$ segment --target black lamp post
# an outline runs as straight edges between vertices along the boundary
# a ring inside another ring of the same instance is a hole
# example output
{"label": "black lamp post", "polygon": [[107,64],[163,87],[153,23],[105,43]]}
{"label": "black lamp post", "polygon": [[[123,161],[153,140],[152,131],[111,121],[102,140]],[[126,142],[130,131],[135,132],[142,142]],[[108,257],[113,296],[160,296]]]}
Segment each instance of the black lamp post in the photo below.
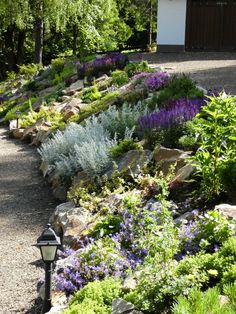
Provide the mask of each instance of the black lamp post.
{"label": "black lamp post", "polygon": [[50,310],[51,306],[51,280],[52,264],[55,260],[58,247],[62,244],[61,243],[60,238],[56,235],[55,231],[52,229],[50,224],[48,224],[46,229],[43,230],[42,235],[38,238],[36,246],[40,249],[42,258],[45,264],[45,294],[43,306],[42,311],[42,313],[46,313]]}
{"label": "black lamp post", "polygon": [[20,110],[16,110],[15,114],[17,123],[16,126],[17,130],[19,127],[19,118],[21,114],[21,111]]}

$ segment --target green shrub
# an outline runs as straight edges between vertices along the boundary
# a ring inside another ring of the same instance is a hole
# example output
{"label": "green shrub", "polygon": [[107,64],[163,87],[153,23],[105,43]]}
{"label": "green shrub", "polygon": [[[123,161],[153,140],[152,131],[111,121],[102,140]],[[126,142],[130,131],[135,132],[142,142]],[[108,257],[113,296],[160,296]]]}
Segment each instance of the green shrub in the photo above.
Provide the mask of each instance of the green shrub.
{"label": "green shrub", "polygon": [[36,101],[37,98],[33,97],[31,97],[31,98],[24,102],[23,104],[15,106],[7,112],[7,113],[4,118],[4,121],[8,121],[16,119],[16,112],[17,110],[21,111],[21,113],[20,118],[21,118],[27,114],[27,109],[28,111],[32,103]]}
{"label": "green shrub", "polygon": [[194,283],[195,287],[204,288],[210,287],[220,284],[221,288],[225,284],[234,282],[235,278],[234,269],[235,271],[236,251],[236,239],[230,238],[221,247],[218,252],[212,254],[206,253],[201,252],[195,255],[189,256],[184,257],[178,264],[177,269],[177,276],[181,276],[184,275],[190,278]]}
{"label": "green shrub", "polygon": [[219,173],[220,181],[224,190],[228,193],[231,198],[235,201],[236,181],[236,163],[235,156],[229,156],[229,158],[223,159],[220,164],[219,167]]}
{"label": "green shrub", "polygon": [[[234,179],[230,179],[229,186],[226,182],[230,169],[228,167],[235,158],[236,150],[235,130],[236,120],[236,96],[229,96],[222,94],[219,96],[210,96],[206,106],[203,106],[201,111],[194,120],[195,124],[195,131],[198,136],[198,144],[200,147],[193,158],[196,163],[197,168],[202,177],[202,192],[209,199],[214,197],[220,194],[223,189],[227,190],[231,184],[234,185]],[[233,167],[232,172],[236,171]]]}
{"label": "green shrub", "polygon": [[22,75],[26,75],[28,77],[32,77],[38,73],[39,69],[39,65],[31,63],[31,64],[24,65],[20,65],[19,68],[19,73]]}
{"label": "green shrub", "polygon": [[[203,314],[207,313],[218,314],[231,314],[235,313],[236,309],[235,304],[229,298],[229,301],[225,303],[220,303],[220,290],[216,287],[208,289],[205,293],[200,291],[201,290],[193,289],[188,297],[180,296],[177,300],[178,303],[174,305],[173,310],[173,314]],[[236,293],[235,294],[236,286],[234,292],[229,294],[235,297]]]}
{"label": "green shrub", "polygon": [[122,290],[121,283],[111,278],[109,278],[102,281],[96,281],[88,284],[82,289],[78,292],[75,295],[72,299],[69,304],[69,308],[65,310],[63,314],[110,314],[111,312],[112,301],[117,298],[122,296]]}
{"label": "green shrub", "polygon": [[129,63],[126,65],[124,69],[126,73],[127,73],[129,77],[131,77],[135,74],[141,72],[150,72],[152,71],[150,67],[148,66],[148,62],[145,60],[144,60],[140,62],[135,62]]}
{"label": "green shrub", "polygon": [[110,152],[113,159],[115,159],[122,155],[130,150],[138,150],[142,149],[142,146],[139,144],[134,142],[133,139],[125,139],[122,141],[117,145],[111,148]]}
{"label": "green shrub", "polygon": [[93,85],[93,86],[86,88],[83,89],[82,93],[81,98],[84,102],[88,103],[92,102],[101,98],[101,95],[96,84]]}
{"label": "green shrub", "polygon": [[50,122],[52,126],[52,130],[55,130],[59,128],[61,129],[64,128],[65,124],[63,115],[59,112],[56,112],[49,109],[51,108],[44,106],[42,106],[39,111],[40,112],[36,112],[32,110],[32,107],[30,107],[30,110],[27,115],[23,116],[21,120],[21,127],[25,128],[32,125],[38,120],[41,118],[43,118],[48,122]]}
{"label": "green shrub", "polygon": [[58,58],[57,58],[53,60],[52,59],[51,65],[52,63],[52,70],[57,74],[61,72],[64,68],[65,63],[65,59],[60,57]]}
{"label": "green shrub", "polygon": [[113,234],[120,230],[120,224],[122,221],[121,217],[110,214],[106,215],[108,216],[102,218],[102,220],[98,221],[91,231],[90,230],[88,236],[93,238],[97,239],[104,236],[111,234]]}
{"label": "green shrub", "polygon": [[119,92],[110,92],[100,99],[93,102],[86,107],[81,109],[79,115],[77,116],[75,116],[68,120],[71,122],[75,122],[79,123],[93,115],[98,113],[104,111],[109,108],[109,106],[113,105],[120,101],[119,94]]}
{"label": "green shrub", "polygon": [[191,289],[194,285],[193,281],[185,276],[177,276],[176,271],[176,264],[174,261],[170,261],[167,263],[162,263],[153,261],[153,263],[143,267],[139,274],[137,278],[137,285],[134,291],[131,292],[125,296],[125,299],[135,304],[138,309],[142,310],[146,313],[152,314],[161,313],[168,309],[173,303],[176,298],[180,295],[184,294],[184,295],[188,294]]}
{"label": "green shrub", "polygon": [[7,80],[6,78],[7,81],[12,81],[16,79],[16,73],[13,71],[8,71],[6,72],[7,76]]}
{"label": "green shrub", "polygon": [[3,118],[7,113],[9,111],[13,108],[15,107],[16,103],[16,101],[5,101],[3,105],[2,103],[0,106],[0,118]]}
{"label": "green shrub", "polygon": [[76,70],[75,71],[75,66],[72,64],[71,64],[67,66],[65,65],[64,67],[60,72],[55,74],[55,76],[53,80],[53,85],[57,85],[64,82],[66,79],[67,78],[74,74],[75,74]]}
{"label": "green shrub", "polygon": [[127,73],[125,71],[117,70],[112,72],[112,84],[116,86],[121,86],[127,84],[129,82],[129,78]]}
{"label": "green shrub", "polygon": [[157,99],[157,103],[155,105],[163,106],[164,104],[170,100],[176,100],[182,98],[196,98],[194,97],[200,98],[204,96],[203,91],[199,90],[196,86],[195,82],[188,76],[184,74],[178,76],[177,75],[173,76],[167,87],[160,91],[159,95]]}

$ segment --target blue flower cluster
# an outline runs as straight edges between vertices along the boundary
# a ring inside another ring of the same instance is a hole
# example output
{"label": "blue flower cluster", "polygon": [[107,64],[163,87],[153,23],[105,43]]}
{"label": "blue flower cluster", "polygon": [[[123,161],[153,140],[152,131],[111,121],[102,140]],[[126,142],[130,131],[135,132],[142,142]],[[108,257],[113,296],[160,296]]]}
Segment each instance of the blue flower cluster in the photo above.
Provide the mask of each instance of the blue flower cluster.
{"label": "blue flower cluster", "polygon": [[123,221],[120,227],[120,231],[112,235],[107,236],[101,239],[96,240],[92,238],[85,237],[83,240],[79,240],[80,249],[76,251],[70,250],[63,251],[60,255],[61,258],[67,258],[66,266],[61,267],[57,269],[56,280],[56,288],[60,291],[64,291],[67,295],[72,294],[76,291],[81,289],[89,282],[97,280],[101,280],[109,276],[118,277],[125,277],[128,270],[133,270],[139,265],[143,263],[144,258],[147,254],[146,250],[139,247],[137,239],[139,238],[134,232],[135,230],[136,220],[128,210],[123,213]]}
{"label": "blue flower cluster", "polygon": [[165,128],[174,126],[179,125],[195,117],[195,116],[200,110],[203,105],[205,105],[205,101],[201,98],[190,98],[192,99],[185,98],[181,98],[181,99],[170,101],[165,107],[161,108],[159,112],[153,112],[152,114],[143,116],[139,118],[139,125],[144,129]]}

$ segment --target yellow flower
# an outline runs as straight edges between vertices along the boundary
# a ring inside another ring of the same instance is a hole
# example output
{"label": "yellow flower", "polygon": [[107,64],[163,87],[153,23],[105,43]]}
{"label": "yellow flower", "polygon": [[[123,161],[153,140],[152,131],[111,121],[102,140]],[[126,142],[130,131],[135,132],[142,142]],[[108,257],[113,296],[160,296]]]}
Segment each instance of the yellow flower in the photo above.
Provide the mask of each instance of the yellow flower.
{"label": "yellow flower", "polygon": [[219,275],[218,274],[218,271],[214,269],[210,269],[207,271],[210,275],[215,276]]}
{"label": "yellow flower", "polygon": [[191,280],[192,280],[196,277],[192,274],[190,274],[186,276],[186,279]]}

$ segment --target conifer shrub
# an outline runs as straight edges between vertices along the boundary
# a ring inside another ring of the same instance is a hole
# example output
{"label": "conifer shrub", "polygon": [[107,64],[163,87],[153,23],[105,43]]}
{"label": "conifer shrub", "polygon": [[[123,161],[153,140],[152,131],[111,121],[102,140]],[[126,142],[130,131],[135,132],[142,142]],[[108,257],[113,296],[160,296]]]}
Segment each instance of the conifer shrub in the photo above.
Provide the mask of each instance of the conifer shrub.
{"label": "conifer shrub", "polygon": [[72,299],[69,304],[69,309],[65,310],[63,314],[78,314],[76,313],[85,314],[110,314],[111,312],[112,301],[116,298],[121,297],[123,293],[122,292],[122,287],[120,281],[110,278],[108,278],[102,281],[97,281],[90,283],[81,290],[75,294],[75,295]]}

